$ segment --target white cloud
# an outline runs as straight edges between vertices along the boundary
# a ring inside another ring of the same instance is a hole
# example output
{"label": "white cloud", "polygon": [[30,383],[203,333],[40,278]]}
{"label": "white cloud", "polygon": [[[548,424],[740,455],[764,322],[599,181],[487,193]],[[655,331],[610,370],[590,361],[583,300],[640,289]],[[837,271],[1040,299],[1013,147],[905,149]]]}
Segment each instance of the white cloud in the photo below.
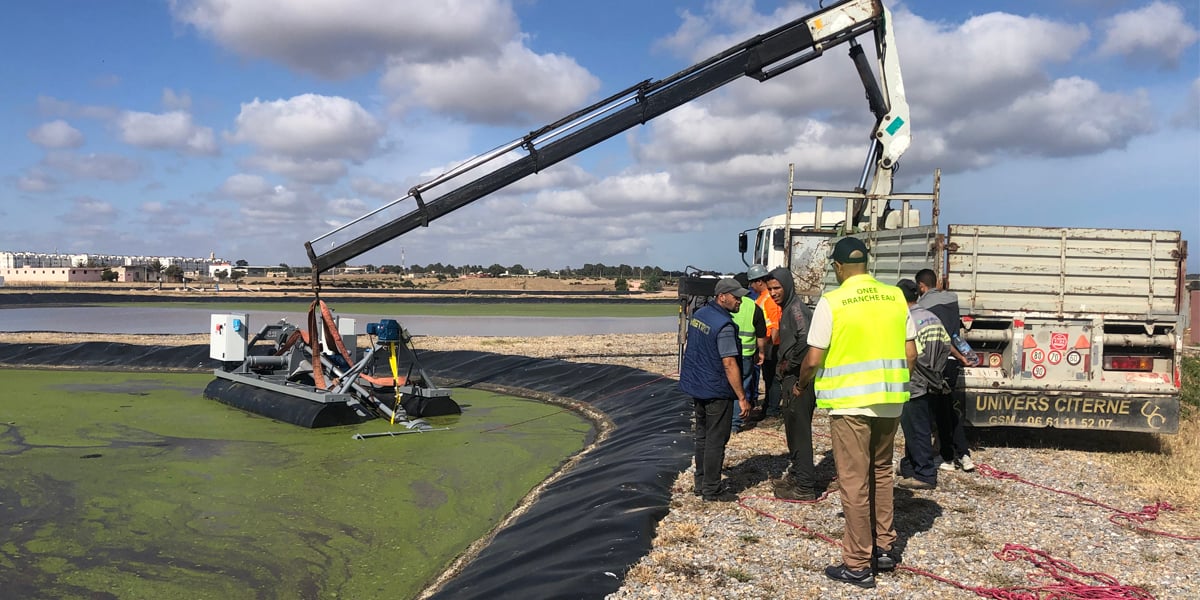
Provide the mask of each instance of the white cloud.
{"label": "white cloud", "polygon": [[382,82],[383,87],[397,97],[393,110],[402,110],[415,104],[422,105],[439,112],[478,122],[491,124],[544,122],[569,113],[583,106],[589,96],[599,89],[599,80],[566,55],[534,53],[517,40],[505,44],[497,53],[449,58],[442,61],[420,62],[399,58],[390,61]]}
{"label": "white cloud", "polygon": [[36,101],[38,113],[48,116],[57,116],[75,118],[83,118],[105,120],[116,117],[119,111],[110,107],[91,105],[84,105],[39,94]]}
{"label": "white cloud", "polygon": [[115,222],[118,212],[117,208],[111,203],[96,198],[83,196],[73,199],[71,207],[59,217],[62,222],[94,226]]}
{"label": "white cloud", "polygon": [[36,193],[44,193],[57,191],[59,187],[58,181],[50,174],[40,169],[34,168],[17,177],[17,186],[21,191]]}
{"label": "white cloud", "polygon": [[271,188],[270,184],[261,176],[249,174],[240,173],[231,176],[226,179],[219,188],[220,193],[230,196],[234,198],[243,199],[251,198],[268,193]]}
{"label": "white cloud", "polygon": [[177,110],[159,114],[142,112],[126,111],[120,114],[115,123],[121,140],[131,145],[143,148],[171,150],[190,155],[215,155],[219,152],[212,129],[195,125],[189,113]]}
{"label": "white cloud", "polygon": [[245,168],[263,170],[283,176],[293,180],[310,184],[326,184],[335,182],[346,174],[348,170],[344,161],[336,159],[324,159],[298,158],[276,155],[257,155],[244,159],[241,163]]}
{"label": "white cloud", "polygon": [[954,146],[988,146],[1035,156],[1070,156],[1100,153],[1109,149],[1125,147],[1133,137],[1153,131],[1150,102],[1144,94],[1129,96],[1103,92],[1095,82],[1079,78],[1056,80],[1049,89],[1037,91],[1017,98],[1002,110],[993,112],[987,120],[966,119],[955,124],[958,129],[950,139]]}
{"label": "white cloud", "polygon": [[370,209],[366,203],[359,199],[355,198],[338,198],[331,200],[328,204],[328,211],[333,215],[351,220],[367,213]]}
{"label": "white cloud", "polygon": [[52,151],[47,154],[41,163],[47,167],[62,171],[77,178],[106,180],[111,181],[126,181],[134,179],[141,174],[142,166],[136,161],[119,155],[98,153],[80,154],[63,151]]}
{"label": "white cloud", "polygon": [[63,120],[55,120],[43,124],[28,132],[27,137],[34,143],[44,148],[51,149],[69,149],[81,147],[85,141],[82,133]]}
{"label": "white cloud", "polygon": [[263,101],[257,99],[249,103],[243,103],[235,124],[235,131],[228,136],[235,142],[252,144],[269,153],[296,158],[364,160],[376,152],[380,139],[385,132],[385,127],[355,101],[340,97],[305,94],[285,100]]}
{"label": "white cloud", "polygon": [[1200,32],[1188,23],[1182,7],[1173,3],[1156,1],[1141,8],[1125,12],[1103,20],[1100,25],[1104,32],[1104,38],[1097,52],[1102,56],[1124,56],[1136,62],[1146,62],[1172,68],[1176,66],[1184,52],[1200,39]]}
{"label": "white cloud", "polygon": [[164,88],[162,96],[162,103],[165,109],[172,111],[175,110],[190,112],[192,103],[190,95],[186,93],[179,93],[169,88]]}
{"label": "white cloud", "polygon": [[343,78],[363,73],[380,65],[387,56],[400,56],[414,61],[439,60],[468,55],[488,55],[517,33],[516,19],[509,2],[502,0],[455,0],[432,2],[421,0],[309,0],[302,2],[287,0],[171,0],[170,7],[174,18],[240,55],[276,61],[293,69],[329,78]]}

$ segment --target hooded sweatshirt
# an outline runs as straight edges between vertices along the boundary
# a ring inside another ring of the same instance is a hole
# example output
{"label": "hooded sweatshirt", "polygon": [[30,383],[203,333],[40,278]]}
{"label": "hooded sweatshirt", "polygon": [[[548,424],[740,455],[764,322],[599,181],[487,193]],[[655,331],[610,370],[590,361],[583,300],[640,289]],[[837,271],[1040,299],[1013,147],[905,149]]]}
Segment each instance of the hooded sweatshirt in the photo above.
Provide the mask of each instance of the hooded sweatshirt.
{"label": "hooded sweatshirt", "polygon": [[779,329],[780,342],[777,371],[781,375],[798,375],[804,356],[808,350],[807,337],[812,315],[811,309],[796,295],[792,275],[787,268],[776,268],[769,273],[781,284],[783,291]]}

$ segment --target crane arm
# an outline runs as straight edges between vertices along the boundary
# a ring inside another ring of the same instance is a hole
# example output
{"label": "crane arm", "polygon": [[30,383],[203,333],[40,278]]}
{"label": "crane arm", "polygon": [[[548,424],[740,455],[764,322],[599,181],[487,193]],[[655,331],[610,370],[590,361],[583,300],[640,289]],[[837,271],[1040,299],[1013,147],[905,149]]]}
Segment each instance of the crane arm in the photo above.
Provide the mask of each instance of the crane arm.
{"label": "crane arm", "polygon": [[[891,50],[890,14],[880,0],[843,0],[741,43],[660,81],[646,80],[491,151],[475,157],[429,181],[413,187],[406,196],[304,244],[312,265],[314,289],[319,290],[319,274],[475,201],[640,124],[646,122],[746,75],[763,82],[819,57],[830,48],[848,42],[869,31],[875,31],[877,54]],[[872,148],[890,168],[908,144],[907,104],[901,120],[880,118]],[[884,54],[878,55],[885,88],[900,86],[898,63]],[[398,217],[387,221],[384,214],[411,198],[417,207]],[[874,98],[885,110],[897,101],[896,94],[882,94],[875,85]],[[450,183],[478,171],[484,173],[459,185]]]}

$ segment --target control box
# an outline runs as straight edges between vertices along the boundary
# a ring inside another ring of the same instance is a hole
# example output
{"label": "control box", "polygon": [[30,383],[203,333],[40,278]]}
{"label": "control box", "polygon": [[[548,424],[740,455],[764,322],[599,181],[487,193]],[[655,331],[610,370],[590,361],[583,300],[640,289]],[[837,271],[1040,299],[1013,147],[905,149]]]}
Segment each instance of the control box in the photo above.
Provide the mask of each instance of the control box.
{"label": "control box", "polygon": [[249,322],[247,314],[212,314],[210,332],[210,358],[226,362],[240,362],[245,360],[248,341]]}

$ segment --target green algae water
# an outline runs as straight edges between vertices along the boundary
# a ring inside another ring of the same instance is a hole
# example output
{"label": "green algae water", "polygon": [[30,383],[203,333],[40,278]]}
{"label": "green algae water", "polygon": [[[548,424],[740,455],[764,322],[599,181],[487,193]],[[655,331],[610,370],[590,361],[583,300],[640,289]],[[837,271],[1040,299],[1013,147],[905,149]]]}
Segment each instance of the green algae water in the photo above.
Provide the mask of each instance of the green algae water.
{"label": "green algae water", "polygon": [[427,419],[433,426],[451,429],[355,440],[353,434],[389,431],[386,421],[311,431],[251,415],[201,397],[211,375],[95,372],[64,370],[6,370],[0,417],[0,596],[15,598],[227,599],[298,598],[410,598],[471,543],[485,535],[512,510],[520,499],[589,441],[592,425],[574,413],[547,404],[475,390],[455,390],[454,399],[464,406],[464,415]]}

